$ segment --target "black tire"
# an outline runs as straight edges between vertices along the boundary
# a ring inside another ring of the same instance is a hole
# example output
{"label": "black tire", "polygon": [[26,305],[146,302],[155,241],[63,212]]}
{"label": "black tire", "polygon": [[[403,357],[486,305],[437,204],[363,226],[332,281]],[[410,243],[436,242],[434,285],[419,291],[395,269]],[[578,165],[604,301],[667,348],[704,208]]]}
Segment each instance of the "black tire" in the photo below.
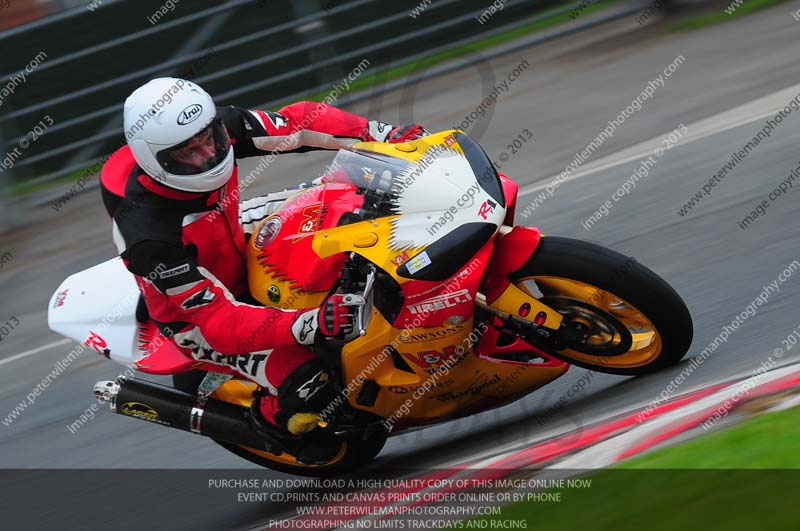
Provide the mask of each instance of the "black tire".
{"label": "black tire", "polygon": [[[346,441],[347,447],[343,456],[333,464],[313,466],[288,464],[272,460],[256,454],[241,446],[212,439],[217,444],[238,456],[260,466],[290,474],[314,477],[330,477],[344,474],[355,470],[375,458],[382,449],[387,439],[385,435],[377,434],[365,440]],[[195,370],[173,375],[173,386],[177,389],[185,392],[194,394],[205,375],[206,371]]]}
{"label": "black tire", "polygon": [[[661,338],[661,350],[657,358],[641,366],[625,368],[596,364],[574,359],[555,351],[549,353],[569,363],[604,373],[623,375],[637,375],[656,371],[676,363],[684,357],[690,347],[693,335],[693,328],[691,316],[684,302],[671,286],[649,269],[631,258],[599,245],[579,240],[557,237],[543,237],[534,254],[522,268],[509,276],[515,283],[531,277],[557,277],[577,281],[597,287],[620,298],[634,306],[653,324]],[[609,362],[615,358],[604,358]]]}
{"label": "black tire", "polygon": [[334,463],[329,465],[295,465],[271,460],[251,452],[243,447],[232,444],[215,441],[221,446],[240,457],[258,465],[284,473],[312,477],[333,477],[352,472],[374,459],[382,449],[386,441],[386,435],[376,435],[366,440],[358,440],[342,441],[347,447],[343,456]]}

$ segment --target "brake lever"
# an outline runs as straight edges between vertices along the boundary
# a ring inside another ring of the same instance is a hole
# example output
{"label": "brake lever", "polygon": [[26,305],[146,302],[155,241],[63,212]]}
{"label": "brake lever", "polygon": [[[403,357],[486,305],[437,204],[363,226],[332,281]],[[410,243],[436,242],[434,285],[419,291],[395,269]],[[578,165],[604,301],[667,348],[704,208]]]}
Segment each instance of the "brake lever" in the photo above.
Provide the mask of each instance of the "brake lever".
{"label": "brake lever", "polygon": [[356,308],[356,325],[360,336],[366,335],[366,315],[367,307],[369,303],[375,280],[375,269],[371,265],[367,276],[364,290],[362,295],[350,294],[343,295],[342,304],[345,306],[350,306]]}

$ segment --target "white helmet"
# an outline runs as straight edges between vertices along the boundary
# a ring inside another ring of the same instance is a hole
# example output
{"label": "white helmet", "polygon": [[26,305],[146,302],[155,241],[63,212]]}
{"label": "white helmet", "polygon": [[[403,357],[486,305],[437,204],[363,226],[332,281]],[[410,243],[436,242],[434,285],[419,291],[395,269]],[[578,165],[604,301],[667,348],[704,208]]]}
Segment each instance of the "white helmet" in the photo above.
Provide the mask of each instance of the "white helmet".
{"label": "white helmet", "polygon": [[209,94],[192,82],[174,78],[159,78],[150,81],[133,92],[127,99],[124,106],[124,125],[126,140],[138,165],[151,177],[172,188],[192,192],[207,192],[218,189],[230,179],[234,166],[234,156],[228,132],[219,118],[213,101]]}

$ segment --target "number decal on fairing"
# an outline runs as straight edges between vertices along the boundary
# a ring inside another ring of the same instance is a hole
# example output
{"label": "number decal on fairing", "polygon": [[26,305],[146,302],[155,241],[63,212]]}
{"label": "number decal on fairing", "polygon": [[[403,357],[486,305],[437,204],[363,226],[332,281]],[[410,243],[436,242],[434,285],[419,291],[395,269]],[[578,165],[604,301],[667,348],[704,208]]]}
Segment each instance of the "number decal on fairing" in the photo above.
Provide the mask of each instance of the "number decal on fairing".
{"label": "number decal on fairing", "polygon": [[310,235],[318,230],[320,221],[321,206],[317,204],[306,206],[303,210],[302,215],[304,219],[299,225],[298,230],[303,235],[293,238],[292,242],[293,244]]}
{"label": "number decal on fairing", "polygon": [[446,361],[456,356],[464,353],[464,349],[455,345],[452,345],[445,347],[443,351],[433,350],[422,351],[415,354],[409,353],[405,353],[403,354],[421,368],[426,368],[438,366],[442,364]]}

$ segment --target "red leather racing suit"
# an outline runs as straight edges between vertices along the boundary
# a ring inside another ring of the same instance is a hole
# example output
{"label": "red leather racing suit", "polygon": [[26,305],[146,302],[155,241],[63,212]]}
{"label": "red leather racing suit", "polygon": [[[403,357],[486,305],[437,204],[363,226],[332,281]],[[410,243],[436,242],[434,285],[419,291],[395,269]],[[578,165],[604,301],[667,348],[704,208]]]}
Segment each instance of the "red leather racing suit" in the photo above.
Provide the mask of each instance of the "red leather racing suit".
{"label": "red leather racing suit", "polygon": [[[168,188],[147,175],[137,165],[128,146],[114,152],[101,171],[102,198],[113,221],[113,237],[124,263],[135,276],[150,316],[165,337],[171,337],[184,353],[196,359],[230,368],[262,385],[275,395],[288,375],[314,355],[297,345],[291,329],[298,312],[246,304],[236,300],[246,294],[245,234],[239,222],[240,192],[236,168],[226,185],[211,193],[190,193]],[[392,126],[374,121],[317,102],[300,102],[285,107],[276,112],[245,109],[231,106],[217,110],[230,135],[236,159],[273,153],[293,153],[316,149],[335,148],[339,137],[360,140],[384,140]],[[226,356],[242,355],[234,364]]]}

